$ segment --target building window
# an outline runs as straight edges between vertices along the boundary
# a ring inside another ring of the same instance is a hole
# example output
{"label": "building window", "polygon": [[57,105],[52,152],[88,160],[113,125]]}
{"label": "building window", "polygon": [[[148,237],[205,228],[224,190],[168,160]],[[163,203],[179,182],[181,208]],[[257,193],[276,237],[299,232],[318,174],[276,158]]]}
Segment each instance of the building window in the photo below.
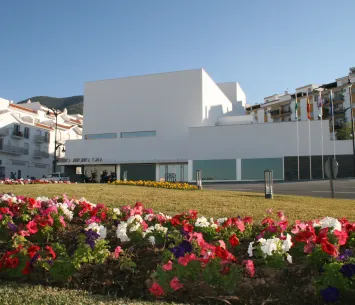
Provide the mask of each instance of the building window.
{"label": "building window", "polygon": [[24,154],[27,155],[29,154],[29,143],[24,143]]}
{"label": "building window", "polygon": [[196,170],[202,170],[202,180],[237,180],[236,167],[236,159],[226,159],[224,160],[193,160],[193,180],[196,180]]}
{"label": "building window", "polygon": [[103,133],[101,134],[89,134],[85,135],[85,140],[89,140],[106,139],[113,139],[117,138],[117,133]]}
{"label": "building window", "polygon": [[44,137],[45,143],[49,143],[50,141],[50,133],[49,132],[45,132],[45,139]]}
{"label": "building window", "polygon": [[24,130],[24,138],[29,139],[30,130],[29,127],[25,127]]}
{"label": "building window", "polygon": [[154,131],[146,131],[128,132],[122,132],[120,135],[121,138],[127,138],[144,137],[155,137],[156,135],[156,130],[152,130]]}

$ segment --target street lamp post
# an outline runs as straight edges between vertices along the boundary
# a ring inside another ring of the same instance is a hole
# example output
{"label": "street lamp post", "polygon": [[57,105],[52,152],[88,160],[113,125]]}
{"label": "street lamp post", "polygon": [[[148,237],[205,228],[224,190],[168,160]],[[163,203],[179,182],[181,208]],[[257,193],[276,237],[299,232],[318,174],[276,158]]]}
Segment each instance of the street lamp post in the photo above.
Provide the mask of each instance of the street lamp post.
{"label": "street lamp post", "polygon": [[354,125],[353,111],[352,98],[352,83],[349,78],[348,86],[349,92],[350,103],[350,107],[349,107],[351,111],[351,122],[352,140],[353,158],[353,174],[355,178],[355,142]]}
{"label": "street lamp post", "polygon": [[[53,169],[54,174],[56,172],[57,162],[57,151],[62,145],[63,147],[62,152],[65,152],[64,144],[57,142],[57,135],[58,119],[58,115],[62,112],[54,108],[49,108],[53,113],[53,114],[55,117],[55,131],[54,150]],[[51,114],[49,110],[48,109],[47,114],[49,116]]]}

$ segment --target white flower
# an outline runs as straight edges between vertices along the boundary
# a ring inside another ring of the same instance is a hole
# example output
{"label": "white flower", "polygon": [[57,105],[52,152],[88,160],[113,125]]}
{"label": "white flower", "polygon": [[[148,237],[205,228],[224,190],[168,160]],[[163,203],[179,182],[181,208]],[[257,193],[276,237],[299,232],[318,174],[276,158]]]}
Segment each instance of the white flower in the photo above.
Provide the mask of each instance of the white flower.
{"label": "white flower", "polygon": [[140,223],[144,222],[143,221],[142,217],[139,215],[133,215],[135,216],[130,216],[127,221],[127,223],[128,225],[132,223],[132,222],[136,220]]}
{"label": "white flower", "polygon": [[150,243],[154,246],[155,244],[155,237],[154,236],[150,236],[148,239]]}
{"label": "white flower", "polygon": [[211,223],[211,228],[217,229],[218,227],[218,225],[213,223],[212,225]]}
{"label": "white flower", "polygon": [[114,208],[113,211],[116,215],[120,215],[121,213],[119,208]]}
{"label": "white flower", "polygon": [[206,218],[204,217],[198,217],[195,223],[196,228],[197,227],[209,227],[210,225],[210,224]]}
{"label": "white flower", "polygon": [[133,232],[137,231],[140,227],[140,223],[136,223],[136,224],[132,226],[129,230],[129,232]]}
{"label": "white flower", "polygon": [[87,228],[85,228],[86,231],[90,230],[94,231],[100,235],[98,239],[105,239],[107,234],[107,229],[102,225],[96,224],[98,223],[92,222],[94,223],[90,223]]}
{"label": "white flower", "polygon": [[277,250],[277,244],[279,243],[280,239],[278,238],[272,238],[270,239],[266,239],[268,240],[263,239],[259,239],[259,241],[261,244],[261,248],[262,252],[266,255],[270,255],[270,257],[273,253],[272,252]]}
{"label": "white flower", "polygon": [[122,223],[118,224],[116,232],[117,238],[122,242],[130,241],[130,239],[127,235],[127,223],[125,222],[120,222]]}
{"label": "white flower", "polygon": [[98,239],[105,239],[107,235],[107,229],[102,225],[100,225],[98,234],[100,235]]}
{"label": "white flower", "polygon": [[253,251],[254,247],[253,246],[254,242],[250,242],[250,243],[248,247],[248,251],[247,251],[250,257],[254,256],[253,255]]}
{"label": "white flower", "polygon": [[289,234],[287,234],[286,240],[281,241],[283,242],[283,247],[282,247],[285,252],[288,252],[290,248],[291,248],[293,244],[291,240],[291,235]]}
{"label": "white flower", "polygon": [[286,252],[286,257],[288,262],[291,264],[292,264],[292,256],[287,253]]}
{"label": "white flower", "polygon": [[166,234],[168,229],[167,228],[162,226],[163,225],[157,224],[154,226],[154,229],[157,231],[164,232],[162,233]]}
{"label": "white flower", "polygon": [[71,221],[73,217],[73,212],[68,209],[68,205],[65,203],[57,203],[56,205],[61,211],[62,209],[62,211],[68,220]]}
{"label": "white flower", "polygon": [[326,217],[319,221],[319,225],[320,224],[322,229],[331,227],[333,228],[332,233],[335,230],[341,231],[341,223],[335,218],[330,217]]}
{"label": "white flower", "polygon": [[220,225],[224,223],[224,222],[228,220],[228,218],[224,217],[225,218],[221,218],[217,219],[218,224]]}
{"label": "white flower", "polygon": [[153,214],[147,214],[144,218],[145,221],[152,221],[154,219],[155,215]]}
{"label": "white flower", "polygon": [[49,200],[49,198],[48,197],[40,196],[42,197],[37,197],[36,200],[40,202],[48,202]]}

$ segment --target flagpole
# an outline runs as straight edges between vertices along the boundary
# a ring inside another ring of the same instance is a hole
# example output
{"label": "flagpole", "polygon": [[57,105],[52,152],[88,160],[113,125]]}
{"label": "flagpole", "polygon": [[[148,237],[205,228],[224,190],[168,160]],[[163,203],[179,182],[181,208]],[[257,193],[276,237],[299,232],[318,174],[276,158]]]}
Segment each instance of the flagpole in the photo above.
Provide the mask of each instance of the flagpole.
{"label": "flagpole", "polygon": [[333,141],[333,148],[334,158],[336,161],[336,156],[335,143],[336,139],[335,138],[335,132],[334,125],[335,127],[334,118],[334,107],[333,102],[332,89],[330,89],[330,99],[332,114],[332,125]]}
{"label": "flagpole", "polygon": [[308,122],[308,126],[309,146],[309,157],[310,175],[310,180],[312,180],[312,169],[311,152],[311,137],[310,120],[310,105],[308,92],[307,91],[307,96],[306,100],[307,104],[307,112]]}
{"label": "flagpole", "polygon": [[295,115],[296,121],[297,139],[297,155],[298,173],[298,180],[300,180],[300,165],[299,154],[300,156],[299,149],[299,135],[298,118],[298,111],[297,92],[295,95]]}
{"label": "flagpole", "polygon": [[320,109],[321,125],[321,146],[322,164],[322,179],[324,179],[324,155],[323,138],[323,125],[322,121],[323,113],[323,103],[321,95],[321,91],[319,91],[319,96],[318,105],[320,105]]}

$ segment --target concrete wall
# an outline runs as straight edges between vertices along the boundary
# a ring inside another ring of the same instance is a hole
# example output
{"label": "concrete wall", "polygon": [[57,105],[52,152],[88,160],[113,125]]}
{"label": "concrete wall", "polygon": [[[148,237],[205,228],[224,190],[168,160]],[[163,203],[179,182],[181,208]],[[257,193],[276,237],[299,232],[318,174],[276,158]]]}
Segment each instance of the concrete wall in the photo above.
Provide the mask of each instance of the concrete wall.
{"label": "concrete wall", "polygon": [[[221,126],[212,127],[190,128],[189,141],[189,160],[231,159],[242,158],[268,158],[289,156],[293,156],[297,155],[297,122],[286,122],[284,123],[272,123],[245,125]],[[321,155],[321,121],[310,121],[311,139],[311,155]],[[299,149],[301,157],[309,155],[308,127],[309,122],[298,122],[299,132]],[[329,122],[326,119],[323,123],[323,145],[324,155],[333,155],[333,143],[330,139],[330,134],[328,126]],[[336,141],[336,154],[352,154],[351,141]]]}
{"label": "concrete wall", "polygon": [[245,113],[246,100],[246,96],[244,92],[240,86],[239,83],[235,82],[228,82],[224,83],[219,83],[217,84],[218,86],[228,98],[232,103],[232,109],[225,115],[244,115]]}
{"label": "concrete wall", "polygon": [[[222,116],[230,110],[232,109],[232,103],[206,72],[202,69],[202,101],[203,121],[203,125],[207,126],[211,126],[215,125],[216,121],[217,121],[218,117]],[[194,125],[197,126],[202,126],[200,125]]]}

